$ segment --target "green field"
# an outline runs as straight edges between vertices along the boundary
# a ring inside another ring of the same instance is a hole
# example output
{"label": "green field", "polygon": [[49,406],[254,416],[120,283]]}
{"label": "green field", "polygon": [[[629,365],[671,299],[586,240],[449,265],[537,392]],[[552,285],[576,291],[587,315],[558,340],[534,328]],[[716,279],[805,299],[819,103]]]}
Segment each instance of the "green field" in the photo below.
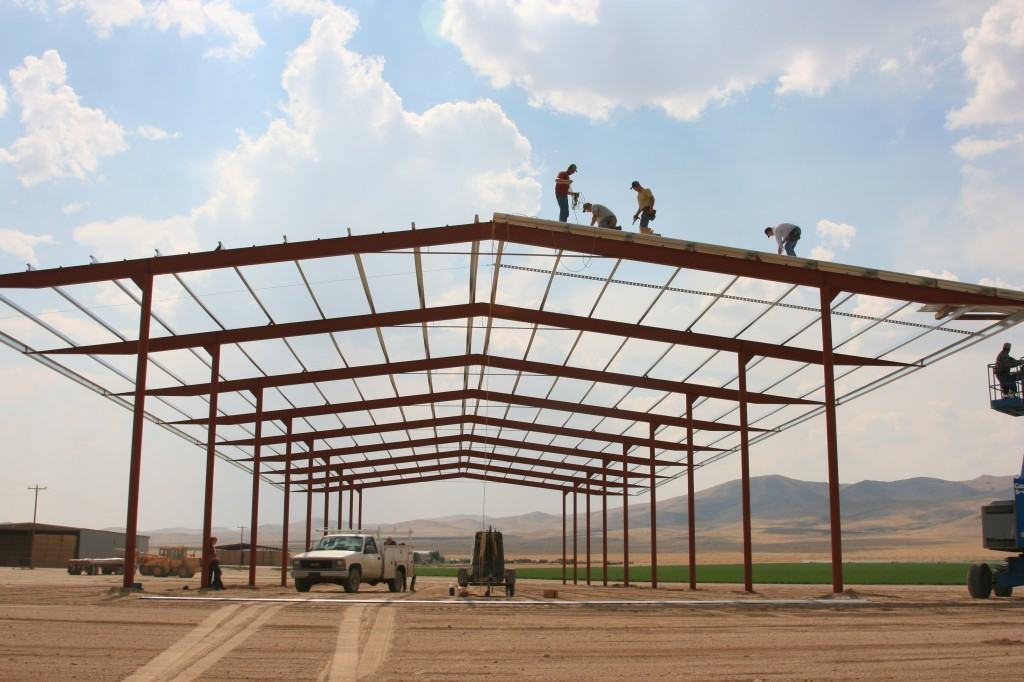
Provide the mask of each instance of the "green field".
{"label": "green field", "polygon": [[[894,563],[844,563],[844,583],[848,585],[964,585],[970,563]],[[755,583],[770,584],[831,584],[831,565],[827,563],[771,563],[753,565],[753,579]],[[742,564],[713,564],[697,566],[697,581],[705,583],[743,583]],[[523,579],[538,579],[561,580],[561,566],[517,568],[517,577]],[[688,567],[671,565],[658,567],[659,581],[669,583],[690,581]],[[418,575],[452,577],[457,575],[457,567],[441,566],[417,566],[416,571]],[[630,582],[650,582],[650,566],[630,566]],[[609,567],[609,580],[620,583],[623,578],[622,566]],[[593,580],[601,580],[601,567],[594,567],[591,574]],[[582,566],[579,572],[580,580],[585,579]],[[567,575],[571,580],[571,568]]]}

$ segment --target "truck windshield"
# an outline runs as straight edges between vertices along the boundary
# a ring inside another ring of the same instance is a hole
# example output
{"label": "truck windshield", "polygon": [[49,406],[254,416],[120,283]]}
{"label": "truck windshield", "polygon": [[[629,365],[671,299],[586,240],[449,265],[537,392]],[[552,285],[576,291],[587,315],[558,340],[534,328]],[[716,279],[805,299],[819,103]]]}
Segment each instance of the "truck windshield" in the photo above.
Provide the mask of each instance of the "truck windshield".
{"label": "truck windshield", "polygon": [[321,550],[337,550],[358,552],[362,550],[363,539],[358,536],[325,536],[320,541],[316,549]]}

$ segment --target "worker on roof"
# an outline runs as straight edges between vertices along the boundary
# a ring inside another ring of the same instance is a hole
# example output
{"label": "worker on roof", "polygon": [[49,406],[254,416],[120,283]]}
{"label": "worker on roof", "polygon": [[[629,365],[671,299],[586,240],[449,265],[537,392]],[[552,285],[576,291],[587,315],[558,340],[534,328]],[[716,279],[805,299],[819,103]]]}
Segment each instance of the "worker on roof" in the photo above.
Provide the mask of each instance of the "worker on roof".
{"label": "worker on roof", "polygon": [[994,367],[994,372],[995,376],[999,382],[1003,397],[1017,395],[1017,383],[1020,379],[1020,370],[1013,372],[1014,368],[1019,367],[1024,364],[1024,360],[1015,359],[1010,356],[1011,344],[1006,342],[997,356]]}
{"label": "worker on roof", "polygon": [[798,226],[788,223],[781,223],[774,227],[765,227],[764,234],[770,238],[774,236],[777,242],[779,256],[785,249],[785,254],[796,257],[795,247],[801,236],[801,230]]}
{"label": "worker on roof", "polygon": [[631,184],[631,189],[637,192],[637,196],[638,208],[633,217],[633,223],[640,219],[640,232],[646,234],[652,234],[653,232],[649,226],[649,222],[655,219],[656,212],[654,207],[655,203],[655,199],[653,193],[650,188],[644,188],[638,180],[634,180]]}
{"label": "worker on roof", "polygon": [[612,229],[621,230],[617,223],[617,218],[613,212],[602,204],[593,204],[588,202],[583,204],[582,209],[584,213],[590,212],[592,215],[590,226],[595,226]]}
{"label": "worker on roof", "polygon": [[568,201],[570,194],[573,198],[574,204],[578,201],[579,193],[570,191],[572,182],[571,175],[577,172],[577,168],[575,164],[570,164],[565,171],[558,173],[556,177],[555,192],[556,200],[559,206],[559,222],[567,222],[569,215],[569,203]]}

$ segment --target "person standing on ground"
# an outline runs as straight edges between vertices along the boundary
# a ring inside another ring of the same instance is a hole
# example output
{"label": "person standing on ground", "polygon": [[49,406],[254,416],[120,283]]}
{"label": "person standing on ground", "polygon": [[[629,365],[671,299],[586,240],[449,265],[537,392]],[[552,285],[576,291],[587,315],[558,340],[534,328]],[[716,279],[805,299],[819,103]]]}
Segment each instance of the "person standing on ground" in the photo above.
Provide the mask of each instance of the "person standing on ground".
{"label": "person standing on ground", "polygon": [[631,189],[637,192],[637,196],[638,208],[633,217],[633,223],[640,219],[640,232],[646,234],[651,234],[652,230],[649,227],[649,222],[655,218],[655,198],[650,188],[643,187],[639,181],[635,180],[631,184]]}
{"label": "person standing on ground", "polygon": [[1015,359],[1010,356],[1011,344],[1007,341],[1003,346],[995,361],[994,372],[995,376],[999,382],[1001,390],[1003,396],[1013,396],[1017,394],[1016,386],[1017,382],[1020,378],[1020,371],[1015,372],[1011,371],[1016,367],[1020,367],[1024,361]]}
{"label": "person standing on ground", "polygon": [[592,219],[590,225],[605,228],[621,230],[621,227],[617,226],[617,218],[611,210],[600,204],[584,203],[582,209],[584,213],[592,212]]}
{"label": "person standing on ground", "polygon": [[764,231],[766,235],[770,238],[774,236],[777,242],[779,256],[785,249],[785,254],[796,257],[795,246],[801,236],[801,230],[798,226],[788,223],[781,223],[774,227],[766,227]]}
{"label": "person standing on ground", "polygon": [[209,589],[223,590],[224,586],[222,582],[222,573],[216,548],[217,537],[210,537],[208,547],[208,551],[210,558],[210,563],[209,567],[210,573],[209,584],[208,582]]}
{"label": "person standing on ground", "polygon": [[577,172],[577,168],[575,164],[570,164],[565,171],[560,172],[556,177],[555,194],[559,207],[559,222],[567,222],[569,215],[569,198],[570,194],[577,201],[580,194],[571,191],[571,186],[572,182],[571,175]]}

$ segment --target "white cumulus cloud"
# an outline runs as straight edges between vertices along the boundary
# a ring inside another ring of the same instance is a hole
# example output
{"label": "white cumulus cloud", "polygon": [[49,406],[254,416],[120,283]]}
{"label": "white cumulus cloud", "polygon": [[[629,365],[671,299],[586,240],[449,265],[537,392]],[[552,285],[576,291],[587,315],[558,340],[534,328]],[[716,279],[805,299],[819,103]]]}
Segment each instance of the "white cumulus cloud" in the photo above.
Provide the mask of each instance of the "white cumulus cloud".
{"label": "white cumulus cloud", "polygon": [[312,20],[309,38],[292,52],[281,79],[285,94],[281,112],[259,136],[242,134],[236,147],[218,156],[211,174],[215,181],[209,198],[186,215],[157,220],[135,217],[81,226],[74,236],[107,258],[152,254],[152,247],[168,253],[215,245],[280,241],[283,232],[292,240],[343,234],[346,227],[376,231],[408,225],[410,221],[427,226],[471,221],[474,214],[488,217],[492,211],[531,213],[539,208],[540,186],[531,163],[531,145],[495,101],[445,102],[418,114],[404,109],[401,98],[383,77],[383,60],[357,54],[346,47],[358,25],[355,15],[338,7]]}
{"label": "white cumulus cloud", "polygon": [[829,261],[835,257],[837,249],[849,249],[857,232],[855,226],[845,223],[838,223],[822,218],[816,225],[816,232],[821,242],[812,249],[811,258]]}
{"label": "white cumulus cloud", "polygon": [[980,138],[969,136],[961,139],[953,147],[954,152],[962,158],[971,161],[1019,144],[1024,143],[1024,133],[1012,137],[996,138]]}
{"label": "white cumulus cloud", "polygon": [[5,149],[0,148],[0,161],[15,165],[19,180],[26,186],[61,177],[83,178],[98,169],[101,158],[127,149],[122,126],[108,119],[102,110],[82,106],[74,89],[67,84],[67,67],[55,50],[48,50],[39,58],[27,56],[22,66],[10,70],[13,100],[20,108],[24,134]]}
{"label": "white cumulus cloud", "polygon": [[181,137],[181,133],[177,132],[171,133],[157,127],[151,126],[140,126],[135,130],[142,138],[152,141],[159,141],[171,139],[176,139]]}
{"label": "white cumulus cloud", "polygon": [[727,0],[711,3],[688,3],[657,0],[446,0],[439,33],[458,48],[467,64],[496,87],[518,86],[528,94],[531,104],[602,120],[616,108],[660,107],[667,115],[684,120],[696,119],[710,106],[728,103],[759,85],[773,85],[777,95],[821,95],[848,78],[859,66],[892,65],[891,55],[916,44],[923,27],[963,28],[965,16],[980,15],[976,0],[899,3],[861,2],[817,4],[812,10],[805,1],[754,2]]}
{"label": "white cumulus cloud", "polygon": [[7,107],[7,97],[5,88],[0,84],[0,118],[5,114]]}
{"label": "white cumulus cloud", "polygon": [[217,58],[236,58],[251,56],[263,43],[251,14],[239,11],[227,0],[152,0],[144,2],[140,0],[58,0],[58,11],[64,13],[79,8],[85,13],[87,22],[100,37],[110,37],[115,29],[136,24],[155,28],[160,31],[177,30],[182,38],[213,33],[222,34],[228,41],[228,46],[210,47],[205,54]]}
{"label": "white cumulus cloud", "polygon": [[0,229],[0,251],[12,255],[24,262],[34,266],[38,264],[38,260],[35,254],[35,247],[40,244],[48,244],[53,243],[53,238],[49,235],[33,235],[10,229]]}
{"label": "white cumulus cloud", "polygon": [[980,24],[967,29],[964,34],[966,44],[962,53],[962,58],[968,74],[975,83],[976,90],[963,107],[950,113],[946,119],[950,127],[1024,121],[1024,47],[1024,0],[1000,0],[985,13]]}

